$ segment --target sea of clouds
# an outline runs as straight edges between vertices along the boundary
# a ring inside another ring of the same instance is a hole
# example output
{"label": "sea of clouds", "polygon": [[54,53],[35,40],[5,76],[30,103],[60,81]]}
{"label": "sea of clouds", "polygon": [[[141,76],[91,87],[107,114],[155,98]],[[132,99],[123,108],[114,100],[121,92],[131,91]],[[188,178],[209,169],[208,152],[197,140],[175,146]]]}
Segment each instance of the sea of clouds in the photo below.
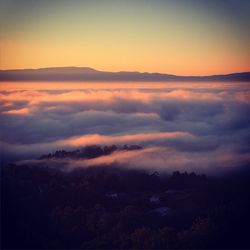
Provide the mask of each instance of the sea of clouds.
{"label": "sea of clouds", "polygon": [[249,165],[250,159],[250,83],[198,83],[194,84],[188,83],[183,84],[169,83],[154,86],[145,84],[138,87],[134,84],[127,84],[125,88],[119,88],[114,84],[108,87],[104,83],[95,88],[87,87],[75,88],[73,83],[69,83],[67,88],[55,87],[53,89],[39,86],[39,88],[25,88],[21,85],[16,88],[7,89],[1,89],[0,96],[1,156],[3,164],[11,161],[35,159],[43,154],[62,149],[68,150],[93,144],[110,145],[137,144],[143,146],[143,149],[131,152],[122,151],[94,159],[73,161],[64,159],[65,164],[78,167],[115,163],[137,168],[154,169],[159,171],[178,170],[217,173]]}

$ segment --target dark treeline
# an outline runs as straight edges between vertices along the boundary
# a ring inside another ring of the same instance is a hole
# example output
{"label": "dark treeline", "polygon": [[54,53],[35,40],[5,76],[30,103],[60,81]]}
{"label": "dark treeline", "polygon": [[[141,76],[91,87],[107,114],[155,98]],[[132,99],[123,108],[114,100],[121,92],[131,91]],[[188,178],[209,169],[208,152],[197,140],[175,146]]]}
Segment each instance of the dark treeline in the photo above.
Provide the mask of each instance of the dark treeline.
{"label": "dark treeline", "polygon": [[80,149],[72,150],[74,151],[59,150],[54,153],[50,153],[46,155],[42,155],[39,159],[60,159],[64,158],[81,159],[89,159],[96,158],[102,156],[109,155],[116,151],[127,151],[138,150],[142,149],[142,147],[137,145],[125,145],[121,146],[111,145],[106,146],[94,145],[90,145],[84,147]]}
{"label": "dark treeline", "polygon": [[220,178],[211,178],[193,173],[185,173],[175,172],[171,175],[167,175],[136,170],[130,170],[113,166],[93,167],[81,169],[76,169],[68,173],[52,168],[32,166],[18,166],[13,164],[1,169],[1,240],[2,248],[37,249],[134,249],[227,248],[250,248],[249,229],[249,177],[248,173]]}

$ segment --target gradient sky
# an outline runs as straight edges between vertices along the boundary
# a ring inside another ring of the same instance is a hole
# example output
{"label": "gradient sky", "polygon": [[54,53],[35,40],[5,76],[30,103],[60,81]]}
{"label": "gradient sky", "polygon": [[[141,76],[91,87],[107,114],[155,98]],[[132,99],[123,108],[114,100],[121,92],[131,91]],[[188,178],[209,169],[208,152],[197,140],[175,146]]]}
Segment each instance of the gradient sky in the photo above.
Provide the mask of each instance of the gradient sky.
{"label": "gradient sky", "polygon": [[135,71],[161,72],[182,75],[201,75],[236,72],[250,71],[250,0],[244,0],[158,0],[92,0],[87,1],[73,0],[69,1],[63,0],[2,0],[0,4],[1,38],[1,54],[0,69],[33,68],[56,66],[87,66],[106,71],[118,71],[122,70]]}

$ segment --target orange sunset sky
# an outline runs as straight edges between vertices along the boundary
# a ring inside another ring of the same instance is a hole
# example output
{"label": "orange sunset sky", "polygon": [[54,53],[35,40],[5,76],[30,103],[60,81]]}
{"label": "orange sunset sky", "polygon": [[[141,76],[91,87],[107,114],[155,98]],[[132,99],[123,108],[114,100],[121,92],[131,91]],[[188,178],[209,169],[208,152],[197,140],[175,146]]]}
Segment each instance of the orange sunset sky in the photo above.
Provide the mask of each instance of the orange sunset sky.
{"label": "orange sunset sky", "polygon": [[0,69],[13,69],[70,66],[86,66],[105,71],[123,71],[160,72],[181,75],[203,75],[250,71],[250,50],[249,13],[250,1],[238,0],[202,1],[189,0],[185,1],[177,0],[156,1],[140,0],[115,1],[109,0],[99,1],[95,0],[89,1],[41,0],[12,1],[2,0],[1,5],[1,41],[0,45],[1,53]]}

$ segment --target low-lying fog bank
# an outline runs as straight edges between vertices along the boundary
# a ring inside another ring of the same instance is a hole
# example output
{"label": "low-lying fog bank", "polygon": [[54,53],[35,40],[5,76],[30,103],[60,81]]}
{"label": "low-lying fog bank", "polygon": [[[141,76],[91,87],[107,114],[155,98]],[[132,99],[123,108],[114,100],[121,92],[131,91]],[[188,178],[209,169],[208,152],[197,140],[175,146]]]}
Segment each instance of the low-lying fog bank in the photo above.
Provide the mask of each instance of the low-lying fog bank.
{"label": "low-lying fog bank", "polygon": [[[142,146],[143,150],[136,152],[119,152],[97,160],[109,164],[113,161],[129,166],[150,168],[154,166],[157,171],[173,170],[190,171],[196,171],[208,173],[211,167],[211,173],[229,171],[250,163],[250,83],[244,83],[128,83],[32,83],[10,83],[7,90],[0,90],[0,119],[1,133],[0,144],[2,165],[18,160],[24,160],[37,158],[41,155],[60,150],[75,150],[85,145],[115,145],[134,144]],[[85,165],[100,164],[91,160],[78,163],[71,163]]]}

